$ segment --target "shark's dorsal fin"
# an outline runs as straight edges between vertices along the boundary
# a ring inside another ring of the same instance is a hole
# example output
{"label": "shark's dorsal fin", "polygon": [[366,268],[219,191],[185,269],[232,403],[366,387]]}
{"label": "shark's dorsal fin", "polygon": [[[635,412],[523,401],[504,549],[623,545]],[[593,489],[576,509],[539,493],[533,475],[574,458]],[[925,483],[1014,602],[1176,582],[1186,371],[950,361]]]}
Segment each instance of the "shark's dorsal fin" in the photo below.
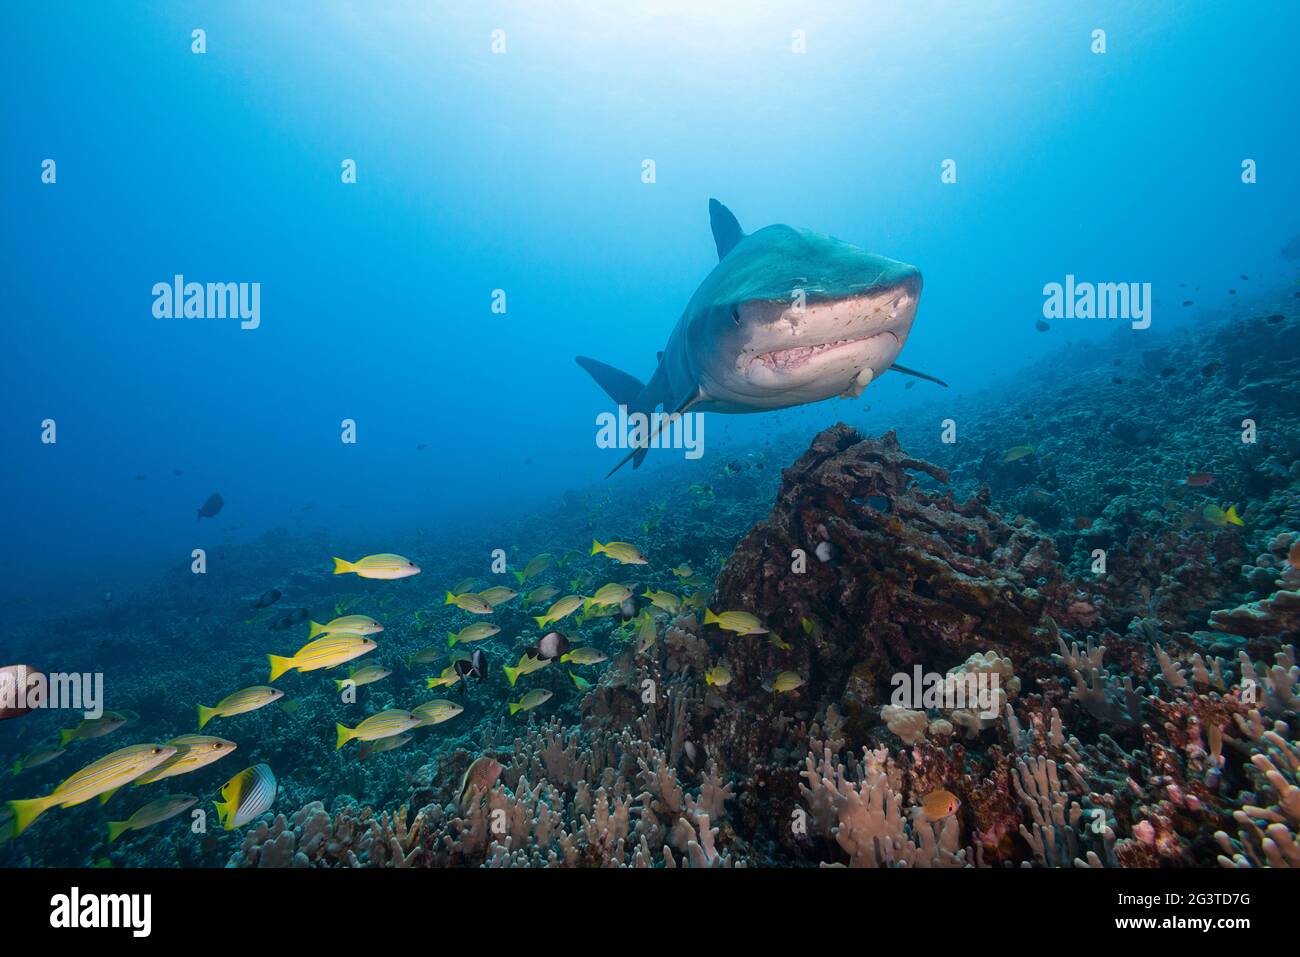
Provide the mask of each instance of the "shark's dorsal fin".
{"label": "shark's dorsal fin", "polygon": [[745,236],[736,218],[728,208],[715,199],[711,198],[709,204],[711,227],[720,262]]}

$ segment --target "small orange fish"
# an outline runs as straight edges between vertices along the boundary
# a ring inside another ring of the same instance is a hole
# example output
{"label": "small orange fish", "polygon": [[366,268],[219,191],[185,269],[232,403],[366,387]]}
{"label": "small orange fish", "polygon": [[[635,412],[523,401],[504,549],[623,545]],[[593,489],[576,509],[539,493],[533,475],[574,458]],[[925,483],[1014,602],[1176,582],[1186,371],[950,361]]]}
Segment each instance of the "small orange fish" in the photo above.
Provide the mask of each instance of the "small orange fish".
{"label": "small orange fish", "polygon": [[920,806],[922,815],[928,822],[935,822],[943,820],[955,814],[961,806],[960,800],[952,792],[942,789],[931,792],[923,797]]}
{"label": "small orange fish", "polygon": [[1093,523],[1093,519],[1086,516],[1076,516],[1074,519],[1074,525],[1077,530],[1084,530],[1090,528]]}
{"label": "small orange fish", "polygon": [[1215,475],[1205,472],[1193,473],[1183,480],[1182,484],[1188,487],[1205,487],[1211,485],[1215,482]]}

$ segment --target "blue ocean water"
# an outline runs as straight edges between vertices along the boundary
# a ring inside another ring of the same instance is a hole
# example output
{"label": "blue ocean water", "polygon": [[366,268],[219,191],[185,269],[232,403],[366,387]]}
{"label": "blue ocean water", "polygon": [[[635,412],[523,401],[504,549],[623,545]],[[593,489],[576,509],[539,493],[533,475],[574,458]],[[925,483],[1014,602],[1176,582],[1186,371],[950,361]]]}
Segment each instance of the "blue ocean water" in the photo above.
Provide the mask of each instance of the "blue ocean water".
{"label": "blue ocean water", "polygon": [[[71,6],[52,24],[39,4],[6,9],[5,218],[7,389],[3,592],[12,601],[79,603],[181,562],[196,544],[194,510],[215,489],[226,497],[222,534],[246,541],[308,504],[330,528],[379,529],[517,509],[604,476],[612,454],[594,447],[592,417],[606,400],[571,359],[582,352],[645,378],[689,295],[714,263],[706,199],[728,203],[747,230],[778,221],[826,232],[921,268],[926,288],[904,361],[949,380],[956,394],[981,387],[1067,340],[1080,349],[1109,330],[1106,323],[1066,323],[1050,338],[1035,333],[1044,284],[1066,275],[1150,282],[1166,294],[1156,324],[1176,319],[1171,286],[1190,277],[1229,279],[1243,261],[1274,269],[1295,224],[1276,212],[1297,207],[1296,128],[1278,96],[1295,85],[1289,43],[1299,16],[1293,6],[1186,3],[1035,9],[1023,4],[553,4],[322,4],[306,9],[255,3]],[[178,274],[194,281],[260,282],[261,325],[153,319],[151,287]],[[743,450],[771,421],[713,418],[709,453]],[[926,394],[879,386],[868,422],[883,429],[897,408]],[[830,402],[787,415],[812,429],[844,415]],[[1258,161],[1258,184],[1240,183],[1241,159]],[[357,421],[357,444],[339,442],[343,418]],[[44,419],[57,421],[58,445],[40,443]],[[206,30],[207,53],[191,53],[191,30]],[[1090,53],[1092,30],[1106,30],[1107,53]],[[957,161],[957,184],[941,183],[943,160]],[[57,184],[41,183],[44,159],[57,161]],[[341,183],[343,160],[356,160],[356,184]],[[655,161],[656,183],[642,183],[642,160]],[[505,31],[506,53],[492,53],[493,30]],[[506,314],[492,312],[495,289],[506,291]],[[796,30],[806,31],[806,54],[791,53]],[[677,456],[652,465],[689,469]]]}
{"label": "blue ocean water", "polygon": [[[769,509],[781,474],[822,430],[842,420],[871,437],[897,427],[905,448],[952,469],[961,494],[987,484],[1007,521],[1037,520],[1061,551],[1029,592],[1060,572],[1079,579],[1104,526],[1116,551],[1148,528],[1187,551],[1196,606],[1167,612],[1165,631],[1204,636],[1212,612],[1266,597],[1300,527],[1283,497],[1300,428],[1286,383],[1262,374],[1250,340],[1293,343],[1300,190],[1295,4],[1206,2],[1053,4],[574,2],[568,3],[221,3],[9,5],[0,14],[5,393],[0,600],[24,661],[106,674],[110,706],[132,712],[114,747],[189,732],[194,708],[266,678],[266,653],[289,655],[308,639],[306,622],[269,630],[280,611],[303,606],[316,621],[352,611],[384,619],[378,659],[396,672],[343,712],[324,673],[286,678],[287,704],[217,728],[239,738],[240,755],[192,786],[205,796],[242,767],[266,761],[281,781],[280,813],[347,795],[385,808],[445,805],[480,740],[506,741],[529,721],[630,723],[606,671],[549,670],[530,684],[554,691],[550,708],[505,724],[530,681],[506,687],[499,673],[540,636],[518,604],[499,616],[488,685],[413,769],[404,751],[356,761],[334,750],[334,722],[421,701],[427,676],[408,657],[477,619],[441,599],[458,578],[488,575],[495,548],[509,554],[511,572],[542,551],[558,559],[537,581],[586,596],[611,577],[706,601],[735,545]],[[925,289],[899,361],[949,385],[883,374],[860,396],[748,416],[706,413],[703,457],[662,449],[606,478],[623,453],[598,446],[596,417],[612,403],[573,358],[587,355],[646,380],[690,296],[717,262],[708,200],[724,202],[747,232],[779,222],[828,234],[921,270]],[[1149,287],[1150,329],[1119,319],[1044,319],[1045,286],[1075,281]],[[1223,389],[1204,405],[1230,433],[1261,391],[1273,396],[1259,451],[1180,433],[1161,419],[1223,372]],[[181,282],[257,284],[257,319],[159,317],[159,300]],[[0,862],[85,863],[121,849],[83,842],[71,822],[92,820],[87,807],[45,817],[46,850],[15,841]],[[394,583],[331,577],[330,559],[383,552],[411,556],[423,577]],[[57,764],[22,772],[0,798],[44,794],[109,745],[92,737]],[[0,725],[0,761],[31,753],[69,721],[28,715]],[[237,834],[176,857],[151,844],[117,862],[218,866],[240,853]],[[1135,597],[1074,595],[1129,640]],[[649,566],[616,567],[586,554],[591,537],[643,545]],[[696,696],[705,664],[692,632],[665,672]],[[808,677],[798,721],[828,723],[826,704],[851,695]],[[634,639],[591,615],[580,634],[614,661]],[[707,683],[691,740],[717,735],[727,713]],[[1249,650],[1261,662],[1294,636],[1280,626]],[[1203,510],[1219,502],[1249,516],[1241,532]],[[1094,457],[1089,427],[1105,419],[1116,446]],[[950,416],[973,443],[951,450],[937,443]],[[271,587],[286,593],[269,613],[248,602]],[[1232,660],[1238,648],[1204,642],[1183,647]],[[700,787],[703,761],[679,767],[687,789]],[[213,492],[225,503],[212,518],[195,514]],[[205,552],[206,576],[189,575],[196,548]],[[1069,715],[1090,744],[1091,717]],[[661,650],[679,619],[659,621]]]}

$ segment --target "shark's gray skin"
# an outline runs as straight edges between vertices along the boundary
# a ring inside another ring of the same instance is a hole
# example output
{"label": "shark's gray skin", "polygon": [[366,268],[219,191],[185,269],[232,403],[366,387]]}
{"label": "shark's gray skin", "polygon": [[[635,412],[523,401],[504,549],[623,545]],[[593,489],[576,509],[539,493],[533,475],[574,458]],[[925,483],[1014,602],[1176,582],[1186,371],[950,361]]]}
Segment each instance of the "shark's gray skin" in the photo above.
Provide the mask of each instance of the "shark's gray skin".
{"label": "shark's gray skin", "polygon": [[[746,236],[728,208],[710,199],[710,216],[719,262],[692,296],[659,358],[659,364],[648,383],[590,358],[577,357],[577,362],[629,413],[704,411],[745,413],[787,408],[838,396],[857,397],[875,377],[890,369],[920,375],[894,365],[913,323],[922,284],[920,272],[912,266],[879,256],[827,235],[785,225],[770,225]],[[648,448],[635,448],[610,474],[631,458],[638,468]]]}

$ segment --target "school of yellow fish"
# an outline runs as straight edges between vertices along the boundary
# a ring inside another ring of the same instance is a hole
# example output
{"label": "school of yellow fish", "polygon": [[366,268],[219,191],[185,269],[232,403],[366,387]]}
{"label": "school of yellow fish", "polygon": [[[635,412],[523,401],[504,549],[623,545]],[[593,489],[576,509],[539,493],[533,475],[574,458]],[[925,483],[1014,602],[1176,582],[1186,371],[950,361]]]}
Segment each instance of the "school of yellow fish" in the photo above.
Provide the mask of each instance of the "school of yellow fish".
{"label": "school of yellow fish", "polygon": [[[8,837],[17,837],[50,808],[75,806],[96,798],[102,806],[127,783],[136,788],[200,770],[237,750],[235,741],[193,732],[159,743],[143,743],[121,748],[81,768],[45,796],[6,802],[11,816]],[[334,669],[376,650],[384,625],[365,614],[344,614],[323,624],[309,620],[308,641],[290,656],[268,654],[268,683],[233,691],[212,705],[196,704],[198,732],[215,719],[229,719],[283,701],[285,692],[271,685],[287,673]],[[336,750],[356,739],[374,753],[398,748],[412,741],[410,731],[447,722],[463,712],[463,706],[447,699],[431,699],[409,709],[391,708],[366,717],[353,728],[336,722]],[[614,581],[590,590],[594,577],[582,572],[569,583],[574,592],[557,598],[561,589],[549,584],[532,587],[523,597],[525,607],[547,608],[534,618],[541,631],[581,610],[578,621],[616,616],[633,595],[631,587]],[[240,771],[220,787],[214,804],[223,829],[235,829],[263,814],[273,805],[278,787],[270,766],[259,764]],[[670,616],[688,607],[704,608],[703,623],[745,636],[769,635],[769,640],[788,648],[751,613],[738,610],[716,613],[706,607],[702,588],[708,581],[682,564],[669,570],[683,584],[698,590],[686,597],[648,588],[640,597]],[[37,748],[14,765],[14,775],[61,757],[72,744],[103,737],[131,723],[132,713],[108,711],[60,732],[58,746]],[[108,842],[179,816],[200,801],[195,795],[177,794],[149,801],[121,820],[107,822]],[[387,581],[419,575],[420,567],[400,554],[378,553],[351,562],[335,556],[333,573]],[[472,659],[456,647],[490,639],[502,630],[490,622],[479,619],[448,635],[450,665],[425,681],[428,688],[448,687],[464,679],[458,666]],[[501,585],[473,592],[474,580],[465,580],[446,592],[445,603],[474,616],[490,616],[497,607],[520,596],[519,590]],[[502,666],[512,688],[520,679],[550,666],[554,660],[572,666],[591,666],[607,661],[607,654],[594,647],[573,647],[552,658],[524,651],[516,664]],[[392,671],[374,662],[351,667],[347,677],[334,682],[339,694],[354,694],[356,688],[387,678]],[[621,565],[646,565],[649,561],[635,544],[593,541],[590,556],[603,555]],[[648,608],[628,620],[638,655],[655,645],[659,625]],[[537,709],[553,697],[552,691],[536,687],[506,705],[510,715]],[[513,574],[520,589],[556,564],[552,555],[542,553]],[[805,682],[797,673],[782,671],[762,684],[775,695],[794,691]],[[727,666],[720,662],[707,670],[702,678],[711,689],[724,690],[733,678]],[[432,664],[442,658],[437,646],[429,646],[407,656],[407,667]],[[591,690],[593,683],[570,669],[567,675],[579,691]]]}

